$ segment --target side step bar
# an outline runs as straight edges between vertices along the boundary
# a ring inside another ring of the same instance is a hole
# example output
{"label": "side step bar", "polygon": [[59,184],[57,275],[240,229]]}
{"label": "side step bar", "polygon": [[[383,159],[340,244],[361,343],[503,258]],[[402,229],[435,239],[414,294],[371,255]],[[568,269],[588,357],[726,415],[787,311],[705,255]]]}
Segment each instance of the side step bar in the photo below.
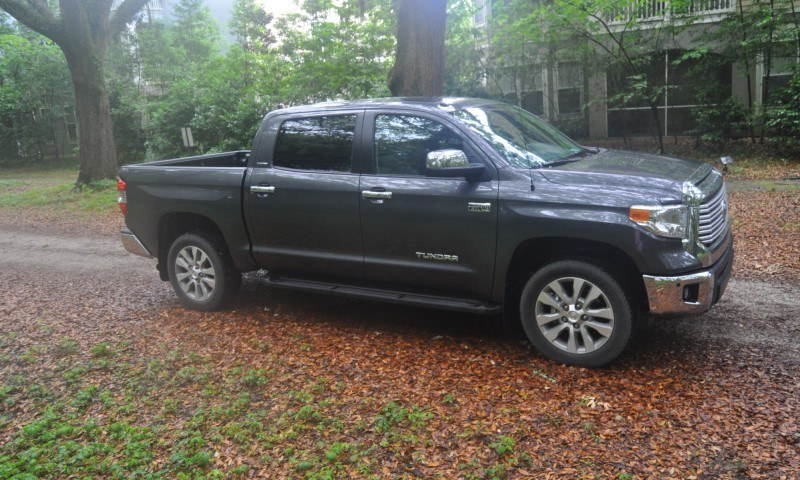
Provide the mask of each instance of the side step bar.
{"label": "side step bar", "polygon": [[482,315],[494,315],[502,313],[502,305],[495,303],[456,298],[424,295],[404,292],[373,289],[364,287],[321,282],[274,275],[269,275],[261,279],[271,286],[310,292],[340,295],[351,297],[405,305],[454,311]]}

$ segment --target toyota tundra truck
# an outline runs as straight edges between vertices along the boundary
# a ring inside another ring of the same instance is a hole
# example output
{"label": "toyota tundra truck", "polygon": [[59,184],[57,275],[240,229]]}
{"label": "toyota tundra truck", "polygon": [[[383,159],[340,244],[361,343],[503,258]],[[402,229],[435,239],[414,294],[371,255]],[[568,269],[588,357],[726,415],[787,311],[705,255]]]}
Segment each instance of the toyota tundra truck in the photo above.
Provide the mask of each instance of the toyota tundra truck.
{"label": "toyota tundra truck", "polygon": [[498,315],[519,323],[530,341],[543,355],[562,363],[593,367],[603,366],[619,356],[629,341],[633,324],[643,316],[697,315],[710,309],[722,296],[731,272],[734,254],[726,191],[722,175],[708,164],[668,157],[580,146],[546,122],[514,106],[490,100],[455,98],[393,99],[325,103],[277,110],[265,115],[250,150],[122,166],[119,176],[119,202],[126,219],[121,241],[129,252],[156,259],[160,278],[171,283],[178,298],[187,308],[217,310],[235,297],[245,271],[263,270],[264,282],[271,286],[477,314]]}

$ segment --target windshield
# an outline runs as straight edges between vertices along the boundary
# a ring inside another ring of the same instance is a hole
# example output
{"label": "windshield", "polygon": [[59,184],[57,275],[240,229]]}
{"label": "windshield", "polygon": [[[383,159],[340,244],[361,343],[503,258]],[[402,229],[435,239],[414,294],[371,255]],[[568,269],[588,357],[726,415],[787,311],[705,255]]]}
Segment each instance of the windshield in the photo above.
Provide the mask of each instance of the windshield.
{"label": "windshield", "polygon": [[511,105],[498,103],[489,105],[464,108],[453,112],[456,117],[482,137],[514,166],[521,168],[535,168],[556,164],[582,154],[585,150],[555,128],[526,111]]}

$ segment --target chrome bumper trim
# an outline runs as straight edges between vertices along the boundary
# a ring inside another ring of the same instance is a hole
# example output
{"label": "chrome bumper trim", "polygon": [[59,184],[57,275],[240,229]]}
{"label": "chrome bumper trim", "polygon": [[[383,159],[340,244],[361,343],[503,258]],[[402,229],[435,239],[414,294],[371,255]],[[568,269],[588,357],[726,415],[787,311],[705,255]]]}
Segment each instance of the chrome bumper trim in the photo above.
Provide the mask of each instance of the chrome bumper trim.
{"label": "chrome bumper trim", "polygon": [[698,314],[708,311],[721,297],[725,290],[732,271],[734,254],[732,246],[729,242],[724,249],[720,259],[713,267],[693,274],[674,276],[660,276],[642,275],[648,298],[651,314],[656,315]]}
{"label": "chrome bumper trim", "polygon": [[124,230],[120,232],[122,243],[124,247],[127,251],[131,253],[149,258],[153,258],[153,257],[144,246],[135,234],[134,234],[128,230]]}
{"label": "chrome bumper trim", "polygon": [[[650,312],[655,315],[674,314],[695,314],[705,312],[711,308],[713,298],[714,274],[708,270],[696,274],[668,277],[643,275],[650,307]],[[686,302],[683,297],[684,289],[696,285],[698,289],[696,298]]]}

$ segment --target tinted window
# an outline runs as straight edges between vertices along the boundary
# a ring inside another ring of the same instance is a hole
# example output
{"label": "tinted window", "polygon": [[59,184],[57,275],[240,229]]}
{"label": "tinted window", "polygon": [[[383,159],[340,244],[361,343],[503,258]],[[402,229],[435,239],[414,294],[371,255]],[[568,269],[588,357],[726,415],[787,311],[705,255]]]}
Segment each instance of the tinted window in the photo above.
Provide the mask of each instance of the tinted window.
{"label": "tinted window", "polygon": [[351,171],[352,146],[356,121],[356,115],[341,115],[289,120],[283,123],[278,134],[273,161],[273,166],[297,169],[347,172]]}
{"label": "tinted window", "polygon": [[447,127],[435,121],[419,117],[406,115],[378,115],[375,122],[375,171],[379,174],[423,175],[427,152],[444,149],[458,149],[463,150],[463,143],[460,137]]}

